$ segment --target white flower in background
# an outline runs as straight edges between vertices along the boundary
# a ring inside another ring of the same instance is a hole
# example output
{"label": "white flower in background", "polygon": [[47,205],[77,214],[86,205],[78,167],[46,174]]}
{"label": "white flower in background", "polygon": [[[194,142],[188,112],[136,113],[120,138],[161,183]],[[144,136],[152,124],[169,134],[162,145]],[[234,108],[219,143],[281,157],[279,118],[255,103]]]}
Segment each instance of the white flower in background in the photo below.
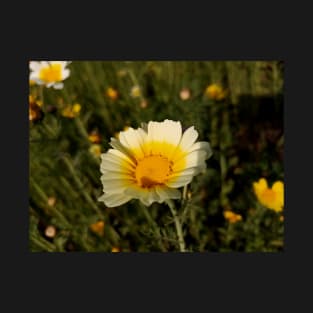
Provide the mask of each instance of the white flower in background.
{"label": "white flower in background", "polygon": [[30,71],[30,75],[29,79],[39,85],[44,85],[48,88],[52,86],[56,89],[63,89],[63,83],[62,81],[69,77],[71,71],[65,67],[72,62],[66,61],[31,61],[29,64]]}
{"label": "white flower in background", "polygon": [[170,120],[166,120],[162,122],[157,122],[151,121],[147,124],[142,124],[142,128],[134,129],[130,127],[125,131],[120,132],[119,139],[111,138],[110,146],[114,149],[109,149],[106,153],[101,155],[101,161],[100,170],[102,174],[101,178],[104,193],[98,200],[104,202],[107,207],[114,207],[125,203],[134,198],[139,200],[143,203],[148,206],[155,202],[161,203],[168,199],[180,199],[181,193],[177,188],[184,186],[191,182],[192,178],[196,175],[205,170],[206,166],[205,160],[209,158],[212,154],[209,143],[203,141],[195,142],[198,136],[198,133],[193,126],[189,128],[183,133],[181,123]]}
{"label": "white flower in background", "polygon": [[140,86],[136,85],[132,87],[130,93],[131,97],[136,98],[142,97],[141,96],[142,94]]}

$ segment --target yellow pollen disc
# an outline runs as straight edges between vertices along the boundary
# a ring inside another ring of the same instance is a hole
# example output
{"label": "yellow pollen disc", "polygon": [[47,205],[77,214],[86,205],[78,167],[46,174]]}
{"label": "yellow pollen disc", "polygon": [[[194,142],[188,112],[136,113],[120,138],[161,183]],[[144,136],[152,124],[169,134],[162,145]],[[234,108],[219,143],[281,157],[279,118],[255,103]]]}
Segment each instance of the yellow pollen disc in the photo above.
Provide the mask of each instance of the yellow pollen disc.
{"label": "yellow pollen disc", "polygon": [[62,80],[62,69],[61,64],[51,64],[50,66],[46,67],[44,67],[40,70],[39,75],[40,80],[41,80],[47,83],[57,82]]}
{"label": "yellow pollen disc", "polygon": [[271,189],[268,189],[264,190],[262,194],[262,198],[266,203],[270,203],[270,204],[274,202],[276,197],[276,193],[272,190]]}
{"label": "yellow pollen disc", "polygon": [[172,171],[170,162],[167,158],[160,156],[147,156],[139,162],[136,168],[135,173],[136,179],[140,187],[151,187],[162,184],[167,180],[168,176]]}

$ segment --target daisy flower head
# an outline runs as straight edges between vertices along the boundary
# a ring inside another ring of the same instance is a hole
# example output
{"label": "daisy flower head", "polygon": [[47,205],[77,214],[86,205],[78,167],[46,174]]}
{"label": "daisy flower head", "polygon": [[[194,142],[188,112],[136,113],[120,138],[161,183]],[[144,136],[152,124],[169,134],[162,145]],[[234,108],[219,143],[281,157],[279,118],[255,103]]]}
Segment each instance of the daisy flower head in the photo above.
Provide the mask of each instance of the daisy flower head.
{"label": "daisy flower head", "polygon": [[30,73],[29,80],[34,82],[39,85],[43,85],[48,88],[52,87],[55,89],[63,89],[63,81],[70,76],[70,70],[66,66],[71,62],[67,61],[32,61],[29,63]]}
{"label": "daisy flower head", "polygon": [[205,161],[213,154],[209,143],[204,141],[195,142],[198,136],[198,132],[191,126],[184,133],[180,122],[167,119],[161,122],[151,121],[147,124],[143,122],[142,127],[135,129],[130,127],[125,131],[120,132],[118,139],[112,137],[110,143],[112,149],[101,155],[101,159],[100,170],[102,174],[101,179],[104,193],[98,200],[104,202],[107,207],[113,207],[121,205],[133,199],[139,199],[144,205],[148,206],[155,202],[161,203],[170,199],[179,199],[182,193],[177,189],[190,183],[194,176],[202,172],[206,169],[206,165]]}
{"label": "daisy flower head", "polygon": [[271,188],[269,188],[267,182],[265,178],[261,178],[258,182],[254,182],[253,185],[254,192],[259,202],[264,206],[277,212],[281,212],[283,210],[284,202],[284,185],[282,181],[277,181],[273,184]]}

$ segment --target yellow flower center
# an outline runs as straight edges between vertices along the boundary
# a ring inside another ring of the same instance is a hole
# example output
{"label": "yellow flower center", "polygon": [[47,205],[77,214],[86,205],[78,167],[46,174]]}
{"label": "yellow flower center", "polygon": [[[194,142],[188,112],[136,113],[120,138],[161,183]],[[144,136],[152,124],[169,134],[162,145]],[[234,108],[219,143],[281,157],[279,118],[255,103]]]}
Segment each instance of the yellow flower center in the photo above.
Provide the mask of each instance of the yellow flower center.
{"label": "yellow flower center", "polygon": [[141,160],[138,164],[135,171],[136,180],[141,187],[145,187],[149,188],[159,184],[163,184],[167,179],[169,175],[172,171],[171,166],[171,162],[167,158],[160,156],[154,155],[148,156]]}
{"label": "yellow flower center", "polygon": [[265,189],[263,192],[261,197],[263,201],[266,205],[274,203],[275,199],[276,199],[276,195],[275,191],[274,191],[271,189]]}
{"label": "yellow flower center", "polygon": [[61,64],[50,64],[50,66],[46,67],[44,67],[40,70],[39,75],[40,80],[41,80],[47,83],[57,82],[62,80],[62,69]]}

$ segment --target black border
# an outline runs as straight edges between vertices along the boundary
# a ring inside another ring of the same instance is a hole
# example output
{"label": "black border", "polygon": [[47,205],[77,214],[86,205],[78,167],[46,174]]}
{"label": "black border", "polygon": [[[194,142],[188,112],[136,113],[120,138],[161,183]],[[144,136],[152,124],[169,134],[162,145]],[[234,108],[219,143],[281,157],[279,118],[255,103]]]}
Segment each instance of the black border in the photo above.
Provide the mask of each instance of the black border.
{"label": "black border", "polygon": [[[5,202],[1,208],[7,216],[2,218],[3,243],[2,250],[7,269],[6,292],[17,299],[23,294],[29,297],[29,303],[42,309],[59,309],[58,302],[66,303],[72,311],[76,305],[91,311],[95,306],[105,309],[109,306],[129,308],[133,305],[146,303],[145,311],[153,309],[164,311],[164,301],[175,308],[196,311],[199,305],[208,310],[214,310],[213,305],[220,312],[236,308],[249,311],[279,311],[293,303],[305,309],[308,292],[303,281],[312,276],[312,259],[310,252],[312,202],[311,196],[312,153],[307,151],[311,145],[311,115],[305,111],[312,108],[312,100],[307,98],[312,90],[309,64],[313,54],[302,39],[306,32],[302,26],[283,17],[284,8],[271,5],[255,9],[259,13],[243,11],[243,15],[225,4],[219,8],[198,8],[197,13],[193,8],[184,12],[180,8],[159,7],[153,19],[151,11],[131,16],[126,7],[111,16],[110,11],[88,11],[77,16],[77,10],[64,11],[57,24],[39,31],[41,24],[46,26],[47,10],[41,16],[39,11],[26,18],[36,20],[25,23],[27,31],[21,29],[12,31],[6,47],[15,42],[19,44],[4,61],[7,72],[3,92],[7,98],[2,104],[3,115],[2,148]],[[32,59],[112,60],[283,60],[285,64],[285,153],[284,157],[286,198],[285,221],[285,251],[281,253],[197,253],[183,255],[176,253],[149,253],[145,254],[131,253],[106,254],[78,253],[53,254],[28,252],[28,120],[27,116],[28,86],[28,61]],[[73,19],[68,20],[69,13]],[[85,22],[88,15],[90,20]]]}

